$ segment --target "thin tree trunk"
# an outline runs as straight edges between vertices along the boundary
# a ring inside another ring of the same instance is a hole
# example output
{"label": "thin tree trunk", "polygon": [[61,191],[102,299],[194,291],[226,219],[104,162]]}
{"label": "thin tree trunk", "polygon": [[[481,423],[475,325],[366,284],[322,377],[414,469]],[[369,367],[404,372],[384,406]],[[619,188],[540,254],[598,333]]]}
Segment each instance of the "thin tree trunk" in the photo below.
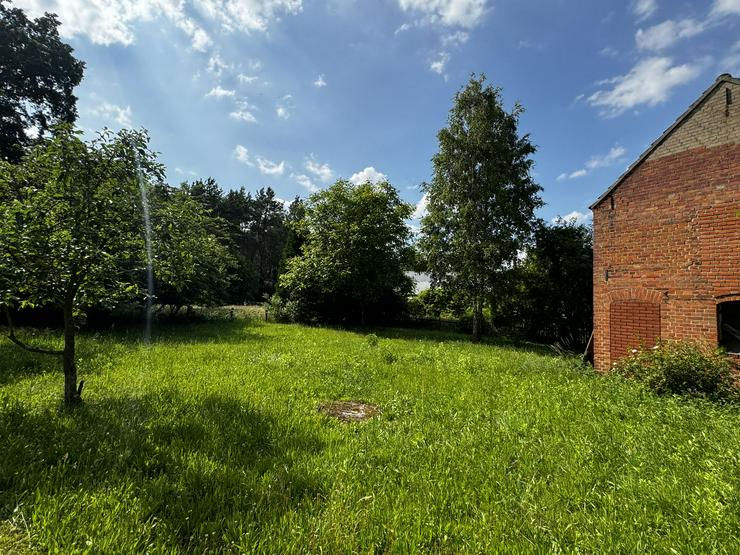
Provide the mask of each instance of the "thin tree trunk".
{"label": "thin tree trunk", "polygon": [[472,339],[474,343],[478,343],[481,341],[482,329],[482,313],[481,304],[477,299],[473,305],[473,322]]}
{"label": "thin tree trunk", "polygon": [[65,404],[69,406],[76,404],[80,401],[83,383],[77,384],[77,373],[75,357],[75,328],[73,316],[73,309],[72,300],[69,299],[65,301],[63,312],[64,318],[64,342],[63,359],[64,381],[64,396]]}

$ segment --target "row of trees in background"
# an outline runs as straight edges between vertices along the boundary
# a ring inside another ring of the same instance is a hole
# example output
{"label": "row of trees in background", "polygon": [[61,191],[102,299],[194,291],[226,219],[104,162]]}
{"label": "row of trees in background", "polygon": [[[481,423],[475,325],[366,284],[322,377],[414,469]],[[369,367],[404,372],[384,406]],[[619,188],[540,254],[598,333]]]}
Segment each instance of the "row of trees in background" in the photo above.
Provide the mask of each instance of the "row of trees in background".
{"label": "row of trees in background", "polygon": [[286,209],[282,201],[278,200],[271,188],[261,188],[253,195],[244,188],[224,192],[212,178],[181,185],[181,190],[197,201],[222,223],[231,253],[236,262],[229,287],[223,289],[221,301],[230,304],[241,304],[247,302],[261,302],[274,292],[285,258],[297,254],[300,244],[291,224],[303,216],[302,201],[297,199]]}

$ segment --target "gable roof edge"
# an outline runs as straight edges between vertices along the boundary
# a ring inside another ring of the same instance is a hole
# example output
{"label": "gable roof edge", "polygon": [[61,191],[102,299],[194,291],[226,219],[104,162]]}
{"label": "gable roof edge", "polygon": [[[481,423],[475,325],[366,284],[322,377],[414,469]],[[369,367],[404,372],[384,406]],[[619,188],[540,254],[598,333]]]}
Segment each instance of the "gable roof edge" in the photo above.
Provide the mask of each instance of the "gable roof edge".
{"label": "gable roof edge", "polygon": [[693,102],[685,112],[677,118],[675,122],[662,133],[640,156],[603,194],[599,196],[595,202],[588,207],[593,210],[615,190],[631,173],[665,141],[671,133],[693,114],[694,111],[720,86],[724,83],[728,83],[740,85],[740,79],[734,78],[729,73],[725,73],[718,76],[714,83],[707,89],[702,94],[697,100]]}

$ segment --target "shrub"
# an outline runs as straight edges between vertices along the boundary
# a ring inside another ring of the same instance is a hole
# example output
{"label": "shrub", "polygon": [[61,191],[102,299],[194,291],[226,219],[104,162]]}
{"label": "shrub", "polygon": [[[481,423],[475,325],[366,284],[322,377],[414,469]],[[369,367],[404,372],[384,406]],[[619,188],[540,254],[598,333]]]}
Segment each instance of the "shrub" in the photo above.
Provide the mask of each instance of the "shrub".
{"label": "shrub", "polygon": [[285,323],[293,323],[299,321],[296,304],[289,300],[287,300],[276,294],[267,301],[267,313],[269,318],[276,322]]}
{"label": "shrub", "polygon": [[630,355],[614,363],[614,371],[622,376],[642,382],[650,389],[659,394],[685,394],[705,397],[717,400],[738,400],[740,397],[731,362],[723,352],[696,343],[671,341],[661,343],[651,349],[636,350]]}

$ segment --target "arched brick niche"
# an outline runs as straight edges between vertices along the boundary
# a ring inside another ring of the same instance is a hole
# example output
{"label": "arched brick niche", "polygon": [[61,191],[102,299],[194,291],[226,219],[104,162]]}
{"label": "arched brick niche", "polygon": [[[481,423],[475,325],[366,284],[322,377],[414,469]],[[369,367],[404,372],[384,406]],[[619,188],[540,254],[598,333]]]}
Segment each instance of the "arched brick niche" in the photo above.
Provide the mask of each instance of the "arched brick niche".
{"label": "arched brick niche", "polygon": [[610,360],[613,362],[630,353],[632,349],[650,347],[658,343],[661,338],[661,303],[664,297],[660,291],[642,289],[624,289],[610,292],[609,330]]}

